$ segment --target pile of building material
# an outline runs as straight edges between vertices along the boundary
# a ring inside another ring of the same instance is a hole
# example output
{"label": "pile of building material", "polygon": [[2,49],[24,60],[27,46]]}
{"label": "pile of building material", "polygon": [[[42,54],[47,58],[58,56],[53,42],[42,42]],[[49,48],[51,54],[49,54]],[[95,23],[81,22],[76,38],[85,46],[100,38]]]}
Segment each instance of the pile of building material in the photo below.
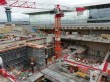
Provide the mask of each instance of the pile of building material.
{"label": "pile of building material", "polygon": [[101,34],[101,37],[105,39],[110,39],[110,34]]}
{"label": "pile of building material", "polygon": [[0,28],[0,33],[4,33],[2,34],[7,33],[8,33],[12,31],[13,26],[6,26],[2,28]]}

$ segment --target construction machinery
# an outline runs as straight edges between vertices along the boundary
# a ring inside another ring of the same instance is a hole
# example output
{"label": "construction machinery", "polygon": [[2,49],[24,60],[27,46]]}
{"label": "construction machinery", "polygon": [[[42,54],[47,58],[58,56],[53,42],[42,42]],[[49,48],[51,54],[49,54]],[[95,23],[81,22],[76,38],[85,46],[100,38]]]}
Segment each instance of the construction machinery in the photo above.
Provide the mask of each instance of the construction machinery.
{"label": "construction machinery", "polygon": [[54,5],[42,3],[32,2],[25,1],[13,0],[8,0],[8,2],[6,2],[6,0],[1,1],[5,3],[2,5],[8,5],[4,8],[6,9],[7,21],[9,22],[13,21],[11,19],[11,7],[27,8],[37,9],[50,10],[51,13],[52,11],[55,15],[55,23],[54,28],[55,26],[54,30],[55,28],[55,34],[54,32],[55,36],[55,49],[54,47],[55,51],[55,58],[58,58],[62,56],[61,51],[62,53],[61,43],[60,38],[61,40],[61,19],[64,15],[63,11],[67,12],[67,11],[71,12],[76,11],[82,11],[80,12],[84,11],[84,8],[77,8],[73,10],[73,8],[61,5],[56,5],[58,6]]}
{"label": "construction machinery", "polygon": [[61,41],[61,17],[65,16],[64,15],[62,11],[60,11],[61,9],[60,10],[60,5],[57,5],[56,10],[57,11],[55,15],[55,53],[57,58],[61,57],[62,55]]}
{"label": "construction machinery", "polygon": [[[8,0],[8,2],[5,1],[7,0],[2,0],[1,4],[7,6],[5,7],[6,11],[4,12],[6,12],[7,20],[8,22],[12,22],[11,17],[11,7],[27,8],[38,9],[49,10],[54,12],[55,16],[55,28],[54,26],[55,34],[55,49],[54,47],[55,55],[56,60],[57,59],[62,57],[62,53],[61,40],[60,41],[61,37],[61,19],[64,15],[63,10],[66,11],[71,11],[71,12],[75,11],[71,8],[64,6],[56,5],[58,6],[55,5],[45,4],[33,2],[24,1],[14,0]],[[80,11],[81,10],[82,12],[83,7],[82,10],[80,7],[79,9],[75,9],[75,10]],[[16,82],[15,79],[13,79],[14,81],[12,82]],[[7,75],[9,76],[8,73]]]}

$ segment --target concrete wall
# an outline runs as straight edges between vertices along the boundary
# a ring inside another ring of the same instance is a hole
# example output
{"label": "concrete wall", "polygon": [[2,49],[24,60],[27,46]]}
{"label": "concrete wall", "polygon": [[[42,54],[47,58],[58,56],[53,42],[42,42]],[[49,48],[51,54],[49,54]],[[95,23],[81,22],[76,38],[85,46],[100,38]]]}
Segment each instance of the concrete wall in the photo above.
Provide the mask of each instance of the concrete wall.
{"label": "concrete wall", "polygon": [[110,47],[108,46],[110,45],[101,43],[89,42],[82,42],[82,45],[85,45],[89,47],[89,54],[95,54],[96,55],[98,50],[99,51],[100,51],[101,56],[102,55],[106,55],[106,53],[104,53],[108,51],[106,50]]}
{"label": "concrete wall", "polygon": [[67,46],[69,46],[69,44],[70,44],[75,45],[86,46],[88,49],[88,54],[86,55],[91,56],[96,56],[97,57],[98,52],[102,58],[104,58],[106,54],[108,47],[109,49],[110,44],[101,43],[97,42],[99,43],[95,42],[90,42],[84,41],[70,40],[63,40],[61,41],[65,44],[64,45],[68,44]]}

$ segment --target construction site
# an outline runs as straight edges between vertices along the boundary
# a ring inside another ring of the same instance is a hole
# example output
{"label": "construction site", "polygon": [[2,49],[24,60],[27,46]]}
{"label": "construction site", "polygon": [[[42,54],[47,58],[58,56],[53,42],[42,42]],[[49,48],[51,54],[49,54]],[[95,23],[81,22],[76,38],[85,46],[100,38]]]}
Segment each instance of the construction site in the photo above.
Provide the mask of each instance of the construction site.
{"label": "construction site", "polygon": [[[75,6],[69,5],[63,5],[62,0],[58,3],[56,2],[54,3],[53,0],[46,0],[51,3],[45,3],[45,0],[41,0],[40,2],[36,2],[36,0],[0,0],[0,13],[4,13],[0,15],[0,82],[110,82],[110,1],[99,0],[96,2],[91,2],[87,4],[83,4],[77,5],[74,1],[70,3],[76,4]],[[20,13],[29,18],[24,18],[19,14],[14,18],[14,13],[21,11],[27,10],[27,11]],[[29,10],[34,10],[32,11],[26,12]],[[16,20],[17,17],[20,20]],[[51,4],[52,1],[54,4]],[[16,9],[19,8],[19,10]],[[66,3],[70,0],[67,1]]]}

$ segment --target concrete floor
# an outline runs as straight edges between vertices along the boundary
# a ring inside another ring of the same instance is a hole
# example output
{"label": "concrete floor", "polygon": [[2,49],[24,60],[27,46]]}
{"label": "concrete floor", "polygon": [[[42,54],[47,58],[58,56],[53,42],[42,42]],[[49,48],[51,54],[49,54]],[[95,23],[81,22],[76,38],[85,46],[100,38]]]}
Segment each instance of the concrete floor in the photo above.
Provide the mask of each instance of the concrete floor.
{"label": "concrete floor", "polygon": [[[60,62],[57,62],[53,64],[46,68],[41,70],[41,71],[35,73],[29,77],[25,80],[21,81],[22,82],[30,82],[31,81],[32,82],[36,80],[38,78],[36,77],[40,75],[39,74],[42,76],[43,75],[49,79],[53,81],[51,82],[89,82],[89,81],[82,78],[76,76],[72,73],[71,75],[71,73],[67,73],[58,69],[60,68],[58,67],[62,66],[58,63]],[[1,76],[0,77],[0,82],[10,82],[8,79],[4,78]]]}
{"label": "concrete floor", "polygon": [[67,77],[59,73],[48,68],[45,68],[47,69],[42,70],[42,72],[49,76],[53,77],[54,78],[56,79],[49,78],[54,82],[76,82],[70,78]]}
{"label": "concrete floor", "polygon": [[[42,71],[43,73],[56,79],[52,81],[55,82],[59,81],[60,82],[89,82],[89,80],[86,80],[82,78],[78,77],[73,74],[68,73],[60,71],[59,69],[59,65],[60,64],[56,63],[43,70]],[[50,79],[51,79],[51,78],[50,77]],[[57,80],[57,81],[56,81],[56,80]]]}

